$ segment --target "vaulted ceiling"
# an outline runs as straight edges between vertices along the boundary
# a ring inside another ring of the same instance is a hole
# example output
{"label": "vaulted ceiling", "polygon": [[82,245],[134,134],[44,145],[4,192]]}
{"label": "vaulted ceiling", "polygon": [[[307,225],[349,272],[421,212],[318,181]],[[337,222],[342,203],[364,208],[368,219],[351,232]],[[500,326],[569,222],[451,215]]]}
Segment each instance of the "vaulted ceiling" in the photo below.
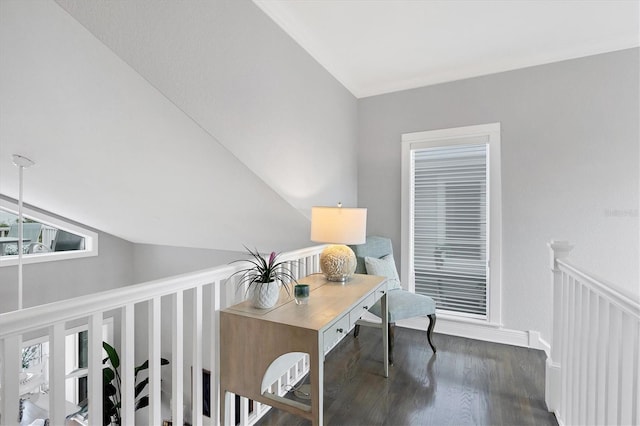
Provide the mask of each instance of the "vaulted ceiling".
{"label": "vaulted ceiling", "polygon": [[309,215],[312,204],[356,203],[356,99],[350,94],[250,1],[176,2],[28,1],[2,0],[0,7],[0,193],[17,199],[17,169],[11,165],[11,153],[23,154],[37,163],[25,172],[25,202],[136,243],[145,243],[242,251],[243,244],[264,249],[288,249],[309,245]]}
{"label": "vaulted ceiling", "polygon": [[357,97],[361,97],[638,45],[638,1],[331,1],[277,1],[221,0],[198,2],[139,0],[132,2],[109,2],[94,0],[1,0],[0,5],[0,194],[17,198],[17,170],[11,163],[11,153],[26,155],[37,163],[25,173],[25,202],[133,242],[234,250],[245,244],[282,250],[307,245],[311,205],[357,204]]}
{"label": "vaulted ceiling", "polygon": [[633,47],[640,45],[640,2],[636,0],[544,0],[526,1],[480,0],[315,0],[301,1],[278,0],[253,0],[357,97],[362,97],[558,61]]}

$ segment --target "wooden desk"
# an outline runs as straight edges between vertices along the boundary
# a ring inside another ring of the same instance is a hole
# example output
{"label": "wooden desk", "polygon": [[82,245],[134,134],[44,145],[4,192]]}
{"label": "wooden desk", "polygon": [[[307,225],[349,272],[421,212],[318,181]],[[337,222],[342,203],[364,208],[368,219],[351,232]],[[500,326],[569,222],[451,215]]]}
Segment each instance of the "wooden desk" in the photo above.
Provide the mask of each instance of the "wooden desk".
{"label": "wooden desk", "polygon": [[[221,415],[224,426],[232,423],[228,417],[232,401],[231,392],[311,420],[313,425],[323,425],[323,368],[324,356],[344,334],[348,333],[360,316],[378,300],[382,298],[383,323],[381,327],[384,375],[388,378],[388,328],[387,285],[385,277],[366,275],[356,275],[345,284],[326,281],[323,275],[317,274],[303,278],[298,281],[310,285],[310,297],[307,305],[298,305],[283,292],[279,301],[274,308],[263,310],[252,308],[249,302],[244,302],[221,311],[220,316],[220,367]],[[292,352],[309,353],[310,360],[311,406],[268,393],[269,383],[263,383],[263,378],[269,367],[280,356]]]}

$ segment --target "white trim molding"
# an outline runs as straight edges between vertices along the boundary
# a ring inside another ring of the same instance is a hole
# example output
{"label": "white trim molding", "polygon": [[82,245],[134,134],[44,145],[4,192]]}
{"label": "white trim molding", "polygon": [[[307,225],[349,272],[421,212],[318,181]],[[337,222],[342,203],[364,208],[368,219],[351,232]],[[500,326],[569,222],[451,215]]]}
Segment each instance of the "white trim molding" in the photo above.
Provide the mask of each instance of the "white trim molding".
{"label": "white trim molding", "polygon": [[[22,264],[28,264],[82,258],[87,257],[98,256],[98,233],[92,231],[54,216],[32,208],[25,206],[23,208],[24,216],[50,226],[84,237],[85,241],[85,249],[79,250],[56,252],[32,253],[22,257]],[[0,208],[11,213],[17,214],[17,203],[4,198],[0,198]],[[18,256],[0,256],[0,267],[13,266],[18,264]]]}
{"label": "white trim molding", "polygon": [[488,260],[487,261],[487,312],[485,324],[501,324],[502,285],[501,281],[502,271],[501,253],[502,239],[502,219],[501,174],[501,131],[500,122],[454,128],[425,131],[403,134],[401,142],[401,275],[408,291],[415,291],[415,273],[413,265],[413,218],[412,197],[412,151],[418,149],[458,144],[483,143],[487,145],[488,158],[487,169],[487,187],[489,194],[489,202],[487,214]]}
{"label": "white trim molding", "polygon": [[[543,339],[538,331],[531,330],[526,331],[503,328],[500,324],[490,323],[479,320],[470,320],[466,319],[462,320],[458,317],[445,314],[437,314],[436,326],[434,332],[442,334],[450,335],[484,341],[523,347],[545,351],[548,356],[550,352],[550,345]],[[399,326],[423,331],[427,331],[428,319],[420,317],[417,317],[399,321],[395,324]]]}

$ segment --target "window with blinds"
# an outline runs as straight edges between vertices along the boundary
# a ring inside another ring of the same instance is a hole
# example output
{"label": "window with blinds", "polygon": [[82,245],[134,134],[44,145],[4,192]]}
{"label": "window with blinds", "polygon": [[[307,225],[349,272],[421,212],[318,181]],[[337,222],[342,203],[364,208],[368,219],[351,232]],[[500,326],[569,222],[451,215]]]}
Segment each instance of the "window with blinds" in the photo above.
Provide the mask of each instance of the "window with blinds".
{"label": "window with blinds", "polygon": [[423,148],[418,144],[411,148],[413,240],[413,261],[416,293],[428,295],[435,299],[438,309],[487,318],[488,242],[487,233],[488,193],[488,149],[487,142],[456,144]]}

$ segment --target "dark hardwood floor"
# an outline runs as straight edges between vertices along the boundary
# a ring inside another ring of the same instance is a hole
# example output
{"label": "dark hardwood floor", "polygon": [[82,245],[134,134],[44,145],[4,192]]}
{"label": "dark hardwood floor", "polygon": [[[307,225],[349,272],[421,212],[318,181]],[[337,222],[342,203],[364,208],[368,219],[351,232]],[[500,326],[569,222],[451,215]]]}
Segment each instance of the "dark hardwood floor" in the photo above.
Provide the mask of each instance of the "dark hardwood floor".
{"label": "dark hardwood floor", "polygon": [[[390,369],[390,376],[386,380],[382,375],[381,339],[377,329],[362,327],[358,338],[354,340],[352,331],[328,356],[325,362],[324,423],[330,425],[558,425],[554,415],[546,411],[544,400],[544,353],[540,351],[438,334],[434,334],[434,342],[438,351],[434,356],[426,341],[426,332],[396,327],[395,363]],[[273,409],[260,421],[259,425],[309,425],[310,421]]]}

